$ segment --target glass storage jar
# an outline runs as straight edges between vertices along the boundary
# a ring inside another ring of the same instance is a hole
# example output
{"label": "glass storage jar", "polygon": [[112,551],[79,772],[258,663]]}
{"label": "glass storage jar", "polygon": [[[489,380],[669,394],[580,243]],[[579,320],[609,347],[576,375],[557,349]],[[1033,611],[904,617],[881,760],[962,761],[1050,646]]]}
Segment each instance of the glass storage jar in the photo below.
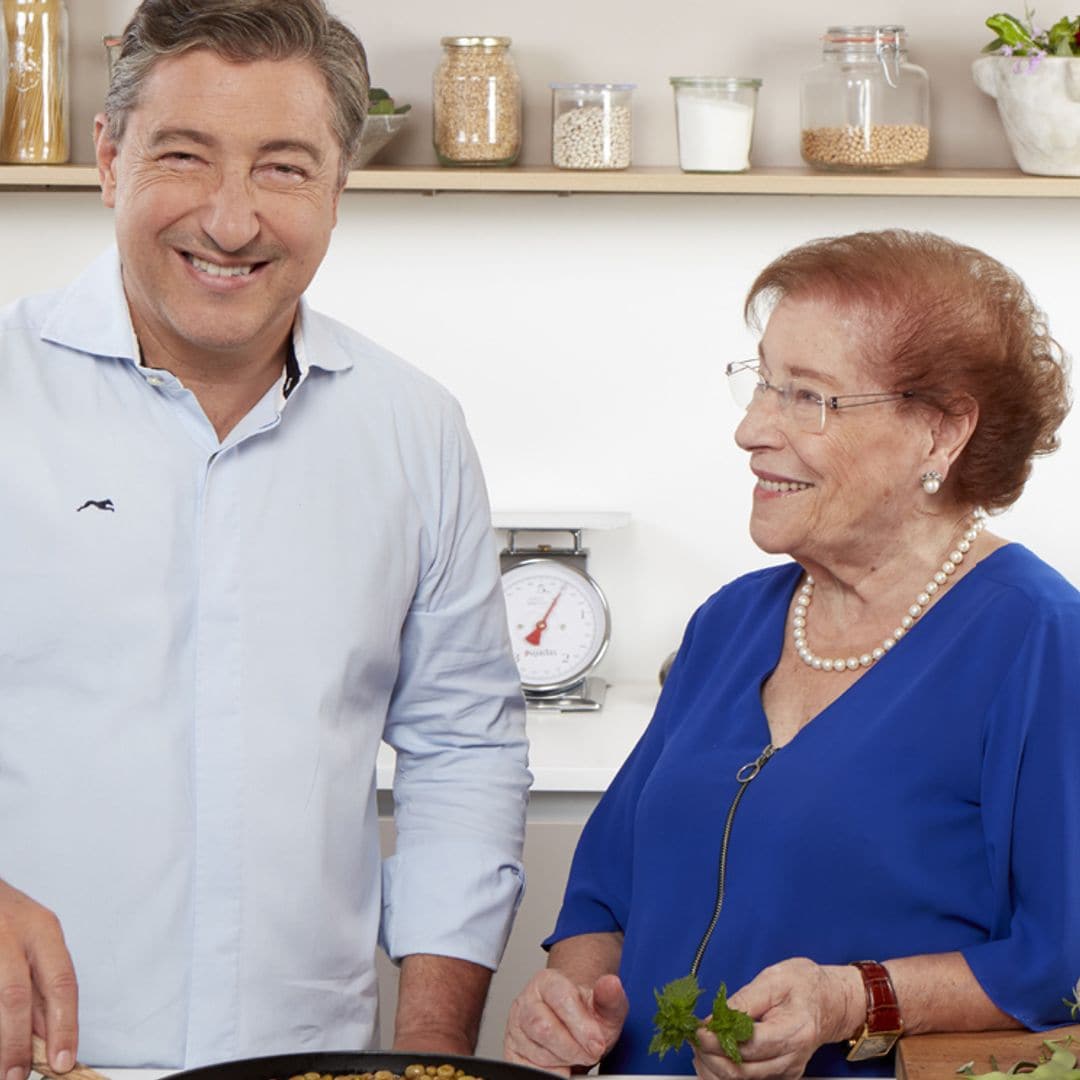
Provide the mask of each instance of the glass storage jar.
{"label": "glass storage jar", "polygon": [[817,168],[841,171],[881,171],[925,164],[929,149],[929,83],[925,70],[908,62],[906,32],[901,25],[831,27],[825,32],[822,64],[803,75],[801,82],[801,150],[804,161]]}
{"label": "glass storage jar", "polygon": [[741,172],[749,168],[757,94],[763,80],[736,76],[674,76],[669,79],[674,91],[679,159],[681,170],[689,172]]}
{"label": "glass storage jar", "polygon": [[443,54],[433,78],[433,133],[436,155],[441,165],[510,165],[518,158],[522,137],[522,105],[520,79],[509,49],[512,40],[507,37],[442,37]]}
{"label": "glass storage jar", "polygon": [[7,47],[6,82],[0,119],[0,160],[9,163],[63,163],[70,157],[68,74],[68,14],[65,0],[0,0]]}
{"label": "glass storage jar", "polygon": [[554,166],[565,169],[625,169],[631,164],[632,142],[631,95],[637,84],[587,83],[552,83],[552,161]]}

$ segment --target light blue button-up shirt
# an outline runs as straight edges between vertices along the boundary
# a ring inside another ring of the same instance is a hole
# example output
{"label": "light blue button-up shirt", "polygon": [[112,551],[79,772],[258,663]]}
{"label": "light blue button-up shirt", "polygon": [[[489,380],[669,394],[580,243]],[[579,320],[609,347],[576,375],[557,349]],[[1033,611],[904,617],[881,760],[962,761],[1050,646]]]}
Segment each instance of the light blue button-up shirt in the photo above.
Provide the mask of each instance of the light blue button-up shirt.
{"label": "light blue button-up shirt", "polygon": [[[488,507],[478,462],[456,403],[430,379],[351,330],[302,306],[293,342],[301,378],[286,400],[280,382],[222,442],[190,392],[168,372],[140,367],[114,250],[63,292],[21,301],[0,314],[0,877],[58,913],[80,980],[81,1058],[97,1064],[178,1066],[288,1050],[370,1046],[378,1017],[374,949],[378,933],[392,956],[432,952],[496,966],[524,883],[520,863],[528,773],[518,675],[510,656]],[[396,855],[379,865],[374,763],[381,738],[396,748]]]}

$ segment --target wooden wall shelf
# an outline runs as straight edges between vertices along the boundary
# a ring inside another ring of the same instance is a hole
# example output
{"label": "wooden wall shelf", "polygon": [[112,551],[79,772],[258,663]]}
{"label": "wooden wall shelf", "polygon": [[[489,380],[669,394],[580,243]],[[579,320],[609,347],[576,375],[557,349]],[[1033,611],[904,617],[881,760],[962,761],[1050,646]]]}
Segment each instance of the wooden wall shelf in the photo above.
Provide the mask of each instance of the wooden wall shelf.
{"label": "wooden wall shelf", "polygon": [[[687,174],[675,167],[638,167],[620,171],[580,172],[540,166],[517,166],[506,168],[445,168],[421,166],[373,167],[351,172],[347,185],[348,191],[412,192],[431,194],[446,192],[581,194],[698,194],[858,196],[1080,198],[1080,178],[1032,176],[1008,169],[923,169],[876,175],[816,172],[802,167],[776,168],[763,167],[736,174]],[[94,190],[98,188],[96,167],[88,165],[34,166],[0,165],[0,190]]]}

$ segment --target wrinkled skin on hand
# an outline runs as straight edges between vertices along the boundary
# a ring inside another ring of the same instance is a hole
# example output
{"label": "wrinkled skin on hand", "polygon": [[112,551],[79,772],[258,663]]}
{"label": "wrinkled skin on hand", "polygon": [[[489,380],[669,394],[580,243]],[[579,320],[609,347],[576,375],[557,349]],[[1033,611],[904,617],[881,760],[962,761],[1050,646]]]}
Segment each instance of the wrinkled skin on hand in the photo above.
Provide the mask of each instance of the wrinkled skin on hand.
{"label": "wrinkled skin on hand", "polygon": [[25,1075],[31,1064],[31,1031],[46,1038],[49,1062],[56,1071],[64,1072],[71,1068],[76,1056],[78,1034],[77,1011],[77,981],[59,921],[53,913],[18,890],[0,880],[0,1078],[7,1078],[12,1071]]}
{"label": "wrinkled skin on hand", "polygon": [[740,1045],[744,1065],[737,1066],[721,1052],[717,1037],[704,1028],[698,1030],[699,1045],[694,1054],[695,1070],[703,1080],[796,1080],[803,1075],[808,1059],[822,1045],[849,1037],[858,1025],[860,1013],[865,1017],[865,1004],[860,1005],[858,977],[853,969],[821,966],[801,957],[771,965],[729,998],[729,1006],[747,1012],[755,1021],[752,1038]]}
{"label": "wrinkled skin on hand", "polygon": [[591,1066],[609,1051],[621,1032],[628,1009],[628,1002],[620,980],[613,974],[602,975],[592,986],[581,986],[556,969],[545,969],[535,975],[511,1006],[504,1043],[504,1056],[509,1061],[540,1068],[568,1076],[574,1067]]}

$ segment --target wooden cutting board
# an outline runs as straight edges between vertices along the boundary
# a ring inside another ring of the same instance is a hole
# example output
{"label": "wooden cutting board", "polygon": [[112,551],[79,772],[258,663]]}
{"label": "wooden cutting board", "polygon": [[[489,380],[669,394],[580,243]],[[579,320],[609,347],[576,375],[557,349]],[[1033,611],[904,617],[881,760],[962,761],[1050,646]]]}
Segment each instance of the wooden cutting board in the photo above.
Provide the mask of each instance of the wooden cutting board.
{"label": "wooden cutting board", "polygon": [[1044,1039],[1059,1040],[1071,1035],[1078,1043],[1073,1048],[1080,1056],[1080,1023],[1042,1032],[1019,1031],[971,1032],[956,1034],[944,1033],[910,1036],[899,1040],[896,1061],[896,1080],[955,1080],[956,1069],[973,1060],[975,1073],[990,1072],[989,1056],[993,1053],[1003,1071],[1019,1060],[1037,1060]]}

